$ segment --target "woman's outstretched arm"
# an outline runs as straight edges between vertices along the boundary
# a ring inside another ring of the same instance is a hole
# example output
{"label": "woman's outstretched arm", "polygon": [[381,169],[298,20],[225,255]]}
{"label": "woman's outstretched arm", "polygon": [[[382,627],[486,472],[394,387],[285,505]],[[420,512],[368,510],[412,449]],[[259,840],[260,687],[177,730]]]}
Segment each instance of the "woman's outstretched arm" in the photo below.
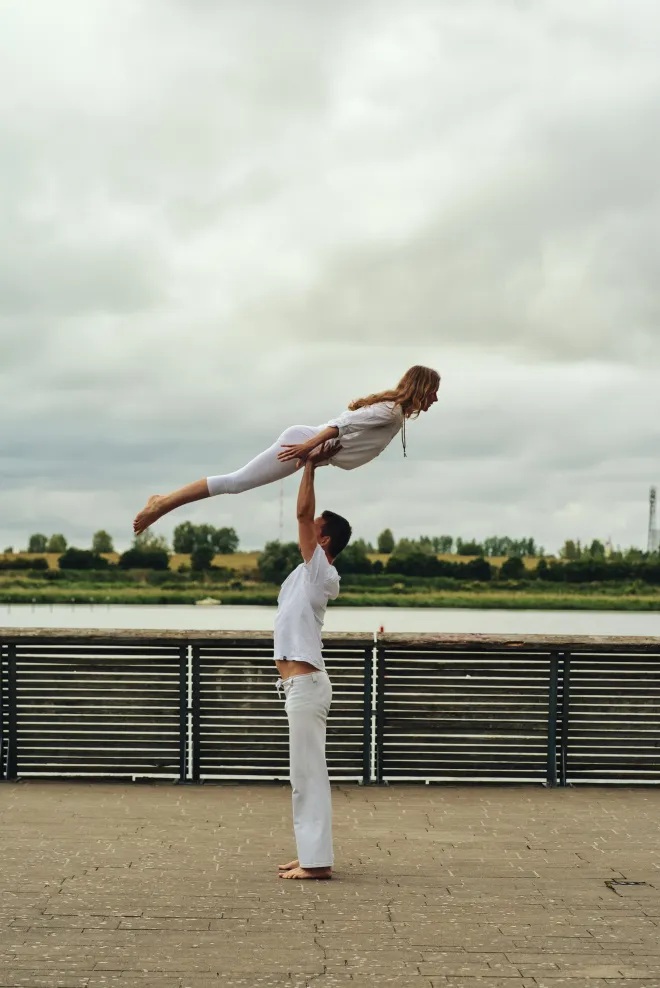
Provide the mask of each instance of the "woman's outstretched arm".
{"label": "woman's outstretched arm", "polygon": [[375,428],[389,424],[398,413],[397,406],[392,403],[384,402],[377,403],[354,410],[347,410],[337,417],[331,420],[321,432],[302,444],[284,446],[278,456],[279,461],[298,460],[304,462],[312,451],[323,444],[335,439],[371,428]]}
{"label": "woman's outstretched arm", "polygon": [[281,450],[278,454],[278,460],[283,461],[294,460],[300,460],[304,462],[312,451],[325,443],[338,438],[339,434],[339,429],[335,426],[326,427],[326,428],[306,442],[299,444],[283,444]]}

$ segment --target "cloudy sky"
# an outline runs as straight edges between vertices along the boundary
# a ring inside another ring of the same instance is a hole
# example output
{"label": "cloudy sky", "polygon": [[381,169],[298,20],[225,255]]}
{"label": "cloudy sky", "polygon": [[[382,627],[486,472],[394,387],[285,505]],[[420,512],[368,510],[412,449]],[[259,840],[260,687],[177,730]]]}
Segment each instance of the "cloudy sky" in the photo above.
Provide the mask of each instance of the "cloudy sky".
{"label": "cloudy sky", "polygon": [[[82,547],[101,526],[127,548],[132,518],[148,494],[238,467],[293,423],[321,424],[356,396],[390,386],[413,362],[435,365],[443,376],[439,404],[409,427],[408,460],[396,440],[377,461],[354,473],[328,468],[319,476],[320,502],[350,516],[357,535],[373,540],[386,525],[396,534],[531,535],[553,551],[567,538],[611,538],[615,544],[645,544],[648,488],[660,480],[660,10],[656,0],[345,0],[331,3],[287,0],[24,0],[0,7],[0,546],[24,547],[31,531],[60,532]],[[182,520],[235,526],[246,549],[279,535],[280,488],[276,485],[245,495],[212,499],[166,518],[153,530],[167,534]],[[294,478],[284,483],[285,538],[294,537]]]}

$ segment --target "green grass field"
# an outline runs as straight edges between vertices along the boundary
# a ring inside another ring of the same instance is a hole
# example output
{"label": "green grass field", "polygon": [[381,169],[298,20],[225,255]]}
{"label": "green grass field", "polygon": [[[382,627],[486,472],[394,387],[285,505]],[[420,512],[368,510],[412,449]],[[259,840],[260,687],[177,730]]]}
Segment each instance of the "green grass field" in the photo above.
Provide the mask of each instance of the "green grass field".
{"label": "green grass field", "polygon": [[[660,611],[660,592],[618,592],[600,587],[587,592],[576,589],[568,592],[563,588],[547,592],[533,588],[517,590],[486,588],[478,591],[461,589],[455,591],[394,593],[345,590],[334,606],[356,607],[465,608],[490,609],[590,610]],[[132,587],[90,586],[83,584],[18,586],[5,583],[0,584],[0,603],[27,604],[31,603],[48,604],[94,603],[131,604],[191,604],[210,596],[226,604],[261,605],[275,606],[279,587],[255,584],[241,589],[220,585],[198,585],[183,589],[171,589],[141,584]]]}

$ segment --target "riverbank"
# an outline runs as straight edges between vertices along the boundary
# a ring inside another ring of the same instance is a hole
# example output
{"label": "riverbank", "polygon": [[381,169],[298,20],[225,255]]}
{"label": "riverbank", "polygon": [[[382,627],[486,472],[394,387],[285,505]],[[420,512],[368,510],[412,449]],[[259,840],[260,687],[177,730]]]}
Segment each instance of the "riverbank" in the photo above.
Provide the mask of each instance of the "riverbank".
{"label": "riverbank", "polygon": [[[588,589],[578,588],[568,590],[564,587],[539,590],[535,588],[465,589],[419,592],[415,590],[392,592],[374,592],[345,589],[335,606],[350,607],[426,608],[447,608],[536,610],[660,611],[660,591],[631,587],[614,591],[609,587],[590,585]],[[182,589],[142,586],[125,587],[73,585],[59,586],[45,586],[36,584],[29,586],[0,586],[0,604],[116,604],[129,605],[154,604],[163,605],[194,604],[205,599],[228,605],[276,606],[279,587],[265,585],[239,589],[206,585]]]}

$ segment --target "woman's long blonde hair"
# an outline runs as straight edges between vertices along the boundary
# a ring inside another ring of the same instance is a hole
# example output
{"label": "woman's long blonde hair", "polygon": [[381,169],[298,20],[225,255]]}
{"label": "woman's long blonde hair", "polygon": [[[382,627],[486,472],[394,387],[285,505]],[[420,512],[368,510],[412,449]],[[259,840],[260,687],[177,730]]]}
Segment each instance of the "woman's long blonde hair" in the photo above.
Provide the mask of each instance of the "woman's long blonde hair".
{"label": "woman's long blonde hair", "polygon": [[436,370],[420,365],[415,365],[406,372],[395,389],[374,394],[355,400],[348,406],[350,410],[354,410],[381,402],[392,402],[396,405],[400,405],[406,418],[417,417],[422,410],[424,399],[430,394],[436,391],[440,384],[440,375]]}

